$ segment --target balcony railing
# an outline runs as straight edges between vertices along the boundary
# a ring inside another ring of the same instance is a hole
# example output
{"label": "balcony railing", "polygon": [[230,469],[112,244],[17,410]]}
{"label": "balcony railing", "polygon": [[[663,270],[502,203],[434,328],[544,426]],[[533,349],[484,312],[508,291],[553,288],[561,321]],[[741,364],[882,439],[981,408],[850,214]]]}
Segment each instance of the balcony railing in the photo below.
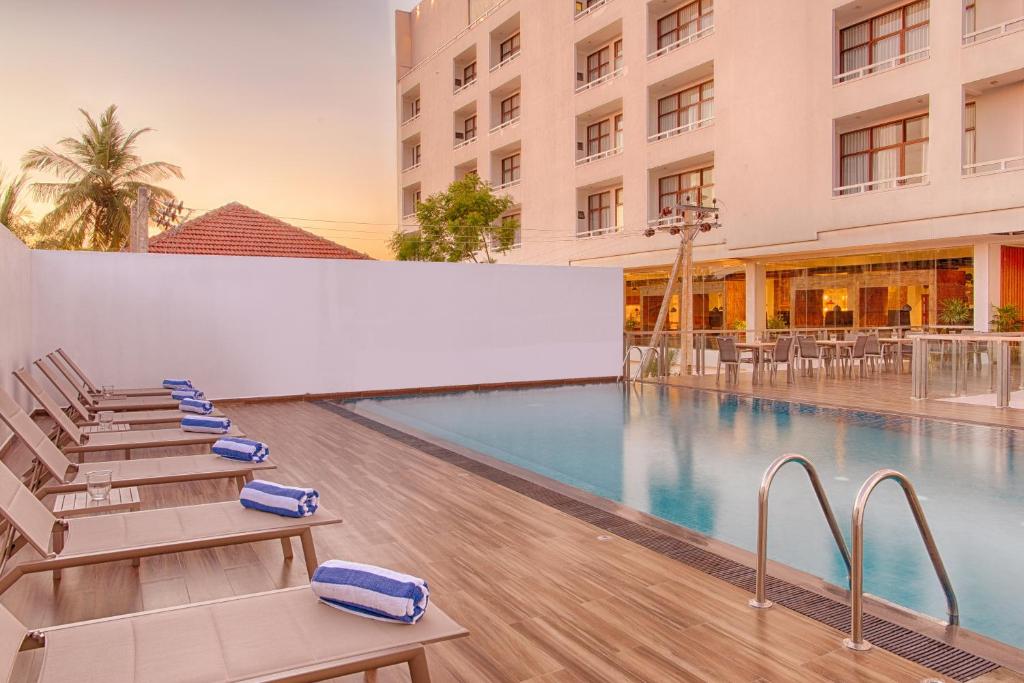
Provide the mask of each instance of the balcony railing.
{"label": "balcony railing", "polygon": [[453,95],[457,95],[466,90],[477,82],[475,78],[468,81],[459,86],[454,87]]}
{"label": "balcony railing", "polygon": [[404,120],[403,120],[401,125],[404,126],[413,122],[419,119],[421,115],[422,114],[418,113],[417,114],[411,117]]}
{"label": "balcony railing", "polygon": [[624,69],[621,67],[613,71],[576,88],[575,93],[581,93],[610,81],[619,76],[623,73]]}
{"label": "balcony railing", "polygon": [[623,148],[620,146],[584,157],[576,160],[576,166],[582,166],[599,160],[618,155],[622,153]]}
{"label": "balcony railing", "polygon": [[611,0],[598,0],[598,1],[575,13],[575,20],[579,20],[611,2]]}
{"label": "balcony railing", "polygon": [[491,67],[489,71],[494,72],[503,67],[507,65],[515,60],[519,57],[521,53],[521,49],[516,51],[501,61],[497,64]]}
{"label": "balcony railing", "polygon": [[[651,53],[646,57],[649,61],[655,59],[678,49],[694,42],[712,33],[715,25],[712,23],[696,32],[683,37],[678,40]],[[709,14],[708,17],[714,17]]]}
{"label": "balcony railing", "polygon": [[589,230],[576,233],[576,239],[587,239],[617,233],[622,230],[622,226],[616,226],[595,230]]}
{"label": "balcony railing", "polygon": [[456,141],[453,147],[453,151],[461,149],[467,146],[476,141],[477,137],[475,135],[472,137],[467,139],[461,140]]}
{"label": "balcony railing", "polygon": [[421,162],[417,162],[407,167],[402,169],[402,172],[405,173],[413,171],[417,169],[421,166]]}
{"label": "balcony railing", "polygon": [[964,35],[962,41],[963,46],[967,46],[997,38],[1007,34],[1016,32],[1024,29],[1024,16],[1016,19],[1010,20],[994,26],[972,32]]}
{"label": "balcony railing", "polygon": [[833,197],[856,195],[875,191],[896,189],[926,184],[928,176],[927,172],[891,178],[837,187],[833,189]]}
{"label": "balcony railing", "polygon": [[512,188],[517,186],[521,183],[521,179],[517,178],[517,179],[506,182],[498,185],[493,188],[495,190],[504,190]]}
{"label": "balcony railing", "polygon": [[648,142],[655,142],[663,140],[708,126],[714,120],[713,116],[707,118],[691,122],[670,130],[657,133],[648,137]]}
{"label": "balcony railing", "polygon": [[520,117],[517,116],[494,127],[490,128],[489,134],[494,134],[506,128],[516,125],[520,121]]}
{"label": "balcony railing", "polygon": [[986,175],[1024,169],[1024,155],[996,160],[980,162],[964,165],[962,171],[963,176]]}
{"label": "balcony railing", "polygon": [[402,216],[402,220],[403,226],[408,225],[412,225],[417,223],[417,213],[412,213],[410,214],[406,214]]}
{"label": "balcony railing", "polygon": [[927,58],[930,52],[930,47],[924,47],[878,62],[874,63],[836,75],[833,80],[834,85],[840,84],[878,73],[919,60]]}

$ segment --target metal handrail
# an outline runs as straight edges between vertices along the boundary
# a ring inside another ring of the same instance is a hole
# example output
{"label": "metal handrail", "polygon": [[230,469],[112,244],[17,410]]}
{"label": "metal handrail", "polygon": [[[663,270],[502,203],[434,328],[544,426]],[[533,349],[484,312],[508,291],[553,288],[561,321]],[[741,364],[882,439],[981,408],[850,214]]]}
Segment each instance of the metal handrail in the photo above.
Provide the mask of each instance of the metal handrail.
{"label": "metal handrail", "polygon": [[631,361],[632,352],[635,350],[639,351],[641,355],[641,367],[642,367],[644,352],[644,347],[637,345],[632,345],[627,348],[623,361],[623,366],[622,379],[627,382],[631,380],[631,373],[629,370],[628,365]]}
{"label": "metal handrail", "polygon": [[864,520],[866,505],[871,494],[878,485],[888,479],[894,480],[901,486],[945,595],[950,626],[959,624],[959,611],[952,585],[932,535],[914,487],[905,475],[892,469],[883,469],[877,471],[864,482],[856,497],[852,517],[853,561],[851,571],[851,636],[843,641],[847,648],[860,651],[868,650],[872,646],[863,638],[863,562]]}
{"label": "metal handrail", "polygon": [[767,552],[768,506],[769,492],[775,476],[782,467],[793,462],[800,464],[806,472],[841,555],[847,567],[849,579],[852,575],[850,554],[847,546],[815,467],[806,457],[798,454],[786,454],[776,459],[764,473],[758,494],[758,518],[757,559],[755,597],[747,603],[752,607],[762,609],[770,608],[773,603],[765,598],[765,585],[767,573]]}

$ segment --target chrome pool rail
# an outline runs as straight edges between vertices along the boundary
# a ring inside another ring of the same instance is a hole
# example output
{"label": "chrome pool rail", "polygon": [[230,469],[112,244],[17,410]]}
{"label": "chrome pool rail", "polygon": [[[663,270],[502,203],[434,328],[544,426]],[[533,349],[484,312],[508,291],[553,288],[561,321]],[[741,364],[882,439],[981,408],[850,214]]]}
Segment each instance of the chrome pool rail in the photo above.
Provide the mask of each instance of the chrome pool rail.
{"label": "chrome pool rail", "polygon": [[797,454],[785,454],[775,460],[764,473],[758,494],[758,514],[757,559],[755,587],[755,596],[747,603],[752,607],[762,609],[771,607],[773,603],[766,598],[765,589],[767,564],[768,499],[771,485],[779,470],[786,465],[794,462],[800,464],[806,472],[841,555],[847,567],[848,577],[852,581],[851,556],[825,491],[815,468],[807,457]]}
{"label": "chrome pool rail", "polygon": [[853,548],[850,589],[851,593],[851,634],[843,642],[847,648],[859,651],[869,650],[871,646],[863,637],[863,573],[864,519],[867,502],[874,489],[885,480],[894,479],[902,488],[946,598],[949,625],[959,625],[959,613],[955,593],[931,532],[913,485],[905,475],[893,469],[882,469],[877,471],[866,480],[857,494],[852,515],[852,538]]}

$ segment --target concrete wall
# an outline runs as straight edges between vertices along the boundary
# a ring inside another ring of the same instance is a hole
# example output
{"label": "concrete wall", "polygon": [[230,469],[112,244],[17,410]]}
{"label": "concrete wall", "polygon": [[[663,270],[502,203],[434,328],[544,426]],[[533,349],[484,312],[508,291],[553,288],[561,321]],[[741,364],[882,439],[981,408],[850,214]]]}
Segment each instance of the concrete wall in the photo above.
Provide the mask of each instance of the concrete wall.
{"label": "concrete wall", "polygon": [[[10,372],[27,364],[31,359],[31,339],[32,317],[30,285],[31,281],[31,251],[4,226],[0,224],[0,371],[0,387],[11,393],[27,408],[32,406],[28,395],[20,389]],[[10,434],[5,426],[0,425],[0,447]]]}
{"label": "concrete wall", "polygon": [[188,375],[212,397],[251,397],[608,376],[617,375],[621,365],[621,271],[617,269],[584,269],[508,266],[37,251],[32,253],[34,326],[32,349],[38,355],[63,345],[96,381],[122,385],[151,385],[165,376]]}

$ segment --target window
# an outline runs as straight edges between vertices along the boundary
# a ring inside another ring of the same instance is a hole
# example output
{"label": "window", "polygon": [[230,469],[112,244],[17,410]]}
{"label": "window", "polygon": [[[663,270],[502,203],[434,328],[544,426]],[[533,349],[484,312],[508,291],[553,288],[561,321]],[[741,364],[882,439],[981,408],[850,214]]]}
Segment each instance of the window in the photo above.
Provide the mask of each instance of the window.
{"label": "window", "polygon": [[623,68],[623,44],[622,39],[615,41],[613,48],[614,56],[614,69],[617,71]]}
{"label": "window", "polygon": [[463,69],[463,86],[468,85],[476,80],[476,62],[472,62]]}
{"label": "window", "polygon": [[703,206],[710,206],[714,198],[714,189],[713,166],[701,169],[689,171],[660,178],[658,182],[659,194],[659,208],[663,214],[674,215],[678,203],[697,204]]}
{"label": "window", "polygon": [[499,63],[503,62],[519,53],[520,49],[520,35],[518,32],[499,44]]}
{"label": "window", "polygon": [[967,35],[973,33],[977,30],[977,25],[976,4],[975,0],[964,0],[963,19],[963,35]]}
{"label": "window", "polygon": [[587,127],[587,156],[592,156],[609,150],[611,142],[611,120],[604,120]]}
{"label": "window", "polygon": [[713,118],[714,81],[712,80],[699,85],[691,87],[658,100],[658,133],[674,130]]}
{"label": "window", "polygon": [[929,0],[919,0],[840,30],[840,72],[845,73],[873,65],[878,65],[874,71],[890,68],[900,63],[923,57],[921,53],[900,61],[898,57],[929,47]]}
{"label": "window", "polygon": [[611,72],[611,47],[608,45],[587,57],[587,81],[591,82],[607,75]]}
{"label": "window", "polygon": [[415,98],[410,104],[410,117],[417,117],[420,113],[420,98]]}
{"label": "window", "polygon": [[[920,175],[925,172],[928,135],[928,114],[907,118],[843,134],[840,139],[841,160],[840,165],[840,185],[844,187],[866,183],[873,183],[872,189],[894,188],[897,183],[876,183],[880,181]],[[918,177],[898,181],[899,185],[919,183],[924,179]],[[843,193],[857,193],[861,188],[851,188]]]}
{"label": "window", "polygon": [[501,185],[505,185],[520,180],[520,154],[516,153],[501,160]]}
{"label": "window", "polygon": [[587,232],[595,232],[607,230],[612,227],[612,214],[611,205],[612,191],[606,191],[588,196]]}
{"label": "window", "polygon": [[623,192],[623,188],[617,188],[615,191],[615,227],[621,228],[624,224],[624,213]]}
{"label": "window", "polygon": [[421,145],[418,143],[412,147],[412,166],[418,166],[421,161]]}
{"label": "window", "polygon": [[519,117],[520,113],[520,93],[516,93],[501,101],[500,106],[500,110],[501,114],[500,123],[506,123]]}
{"label": "window", "polygon": [[514,222],[516,227],[512,245],[514,247],[520,247],[522,242],[521,227],[521,215],[518,213],[505,216],[501,220],[504,227]]}
{"label": "window", "polygon": [[418,208],[421,202],[421,190],[416,190],[413,194],[413,207],[414,211]]}
{"label": "window", "polygon": [[657,23],[658,43],[658,49],[664,48],[687,38],[713,25],[713,0],[699,0],[686,5],[659,19]]}
{"label": "window", "polygon": [[467,118],[464,123],[464,140],[468,141],[475,138],[477,133],[476,114]]}
{"label": "window", "polygon": [[619,114],[614,117],[615,143],[615,149],[621,149],[623,145],[623,114]]}
{"label": "window", "polygon": [[968,166],[977,163],[976,142],[976,102],[968,102],[965,106],[964,118],[963,165]]}

